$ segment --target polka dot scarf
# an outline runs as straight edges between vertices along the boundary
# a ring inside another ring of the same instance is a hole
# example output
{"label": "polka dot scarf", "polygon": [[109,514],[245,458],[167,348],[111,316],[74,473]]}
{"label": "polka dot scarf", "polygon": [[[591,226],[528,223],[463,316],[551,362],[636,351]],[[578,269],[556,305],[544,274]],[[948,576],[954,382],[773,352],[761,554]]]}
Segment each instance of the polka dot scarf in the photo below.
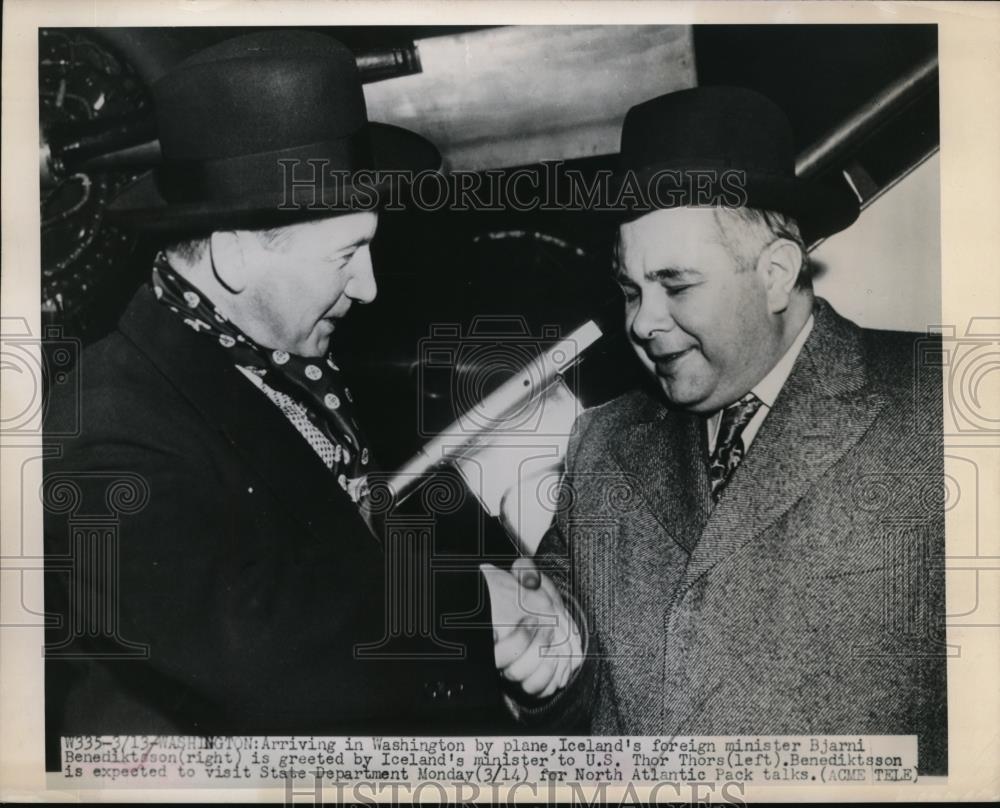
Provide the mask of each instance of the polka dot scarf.
{"label": "polka dot scarf", "polygon": [[153,291],[160,303],[166,306],[195,331],[214,341],[230,354],[234,364],[248,368],[271,387],[284,393],[305,407],[307,417],[332,443],[334,450],[332,470],[341,486],[356,504],[368,496],[367,473],[370,469],[370,451],[353,414],[353,398],[331,353],[324,358],[297,356],[281,350],[271,350],[258,346],[191,284],[171,268],[162,252],[155,260],[152,276]]}

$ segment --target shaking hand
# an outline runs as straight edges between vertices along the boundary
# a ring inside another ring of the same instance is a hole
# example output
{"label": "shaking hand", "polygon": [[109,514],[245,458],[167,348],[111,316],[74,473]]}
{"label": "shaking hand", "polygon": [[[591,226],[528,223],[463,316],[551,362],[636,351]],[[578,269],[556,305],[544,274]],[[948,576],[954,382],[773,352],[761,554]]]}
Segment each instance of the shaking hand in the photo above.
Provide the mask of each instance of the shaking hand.
{"label": "shaking hand", "polygon": [[494,650],[496,666],[505,678],[518,684],[526,694],[542,698],[550,696],[566,685],[570,677],[583,661],[581,634],[552,581],[537,569],[530,558],[518,558],[509,572],[488,564],[482,564],[480,568],[488,584],[494,630]]}

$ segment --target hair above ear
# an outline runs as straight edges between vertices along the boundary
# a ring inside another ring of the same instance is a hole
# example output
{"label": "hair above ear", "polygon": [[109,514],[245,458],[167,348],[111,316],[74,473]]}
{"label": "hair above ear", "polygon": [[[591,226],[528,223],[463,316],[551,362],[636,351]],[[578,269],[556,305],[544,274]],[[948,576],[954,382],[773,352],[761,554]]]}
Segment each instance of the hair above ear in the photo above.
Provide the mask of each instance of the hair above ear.
{"label": "hair above ear", "polygon": [[165,244],[164,251],[167,255],[178,258],[180,263],[188,267],[198,264],[207,254],[209,247],[209,236],[190,236]]}
{"label": "hair above ear", "polygon": [[777,211],[743,207],[723,207],[714,209],[715,220],[724,244],[733,256],[746,269],[754,267],[761,252],[776,239],[785,239],[799,246],[800,262],[796,283],[799,289],[810,289],[812,285],[812,268],[798,222],[793,218]]}

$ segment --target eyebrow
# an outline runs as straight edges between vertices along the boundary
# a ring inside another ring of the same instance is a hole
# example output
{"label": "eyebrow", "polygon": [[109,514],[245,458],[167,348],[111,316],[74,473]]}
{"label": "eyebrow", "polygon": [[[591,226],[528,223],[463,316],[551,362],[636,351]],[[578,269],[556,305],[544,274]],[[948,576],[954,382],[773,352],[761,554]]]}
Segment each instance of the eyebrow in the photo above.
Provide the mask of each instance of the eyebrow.
{"label": "eyebrow", "polygon": [[645,273],[645,278],[652,281],[689,279],[693,276],[701,277],[702,273],[697,269],[690,267],[668,267]]}
{"label": "eyebrow", "polygon": [[[644,279],[653,282],[661,282],[665,280],[672,281],[690,279],[694,277],[701,277],[702,273],[698,270],[690,267],[682,267],[672,266],[644,273]],[[620,267],[615,274],[615,279],[620,283],[634,283]]]}
{"label": "eyebrow", "polygon": [[342,254],[352,250],[355,250],[372,242],[374,238],[374,233],[370,237],[368,233],[358,236],[358,237],[342,247],[336,254]]}

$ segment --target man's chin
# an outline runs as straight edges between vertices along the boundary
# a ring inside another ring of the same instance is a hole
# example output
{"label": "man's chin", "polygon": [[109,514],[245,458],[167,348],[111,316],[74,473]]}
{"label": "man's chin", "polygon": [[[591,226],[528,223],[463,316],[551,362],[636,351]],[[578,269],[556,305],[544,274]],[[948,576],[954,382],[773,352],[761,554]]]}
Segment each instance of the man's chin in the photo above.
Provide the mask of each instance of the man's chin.
{"label": "man's chin", "polygon": [[330,341],[328,336],[320,338],[312,338],[295,346],[294,350],[289,352],[304,358],[321,358],[327,356]]}
{"label": "man's chin", "polygon": [[306,342],[302,347],[301,355],[312,357],[320,357],[324,356],[328,353],[332,335],[335,329],[335,325],[333,321],[324,319],[319,322]]}
{"label": "man's chin", "polygon": [[673,407],[696,413],[708,413],[713,411],[708,398],[710,394],[701,388],[675,379],[666,379],[658,376],[657,381],[668,403]]}
{"label": "man's chin", "polygon": [[330,339],[325,339],[318,342],[313,345],[309,346],[308,351],[302,354],[302,355],[306,357],[321,358],[326,356],[329,351]]}

